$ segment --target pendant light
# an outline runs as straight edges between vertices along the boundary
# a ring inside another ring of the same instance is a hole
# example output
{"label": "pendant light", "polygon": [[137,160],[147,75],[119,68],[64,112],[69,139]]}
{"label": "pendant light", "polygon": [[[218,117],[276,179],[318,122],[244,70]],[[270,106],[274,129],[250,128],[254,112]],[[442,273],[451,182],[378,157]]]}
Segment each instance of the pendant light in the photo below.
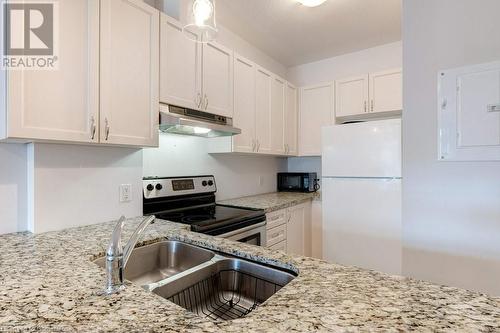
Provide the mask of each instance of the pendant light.
{"label": "pendant light", "polygon": [[206,43],[215,40],[218,32],[216,25],[215,8],[215,0],[188,0],[187,3],[186,20],[187,24],[183,28],[184,35],[195,42]]}

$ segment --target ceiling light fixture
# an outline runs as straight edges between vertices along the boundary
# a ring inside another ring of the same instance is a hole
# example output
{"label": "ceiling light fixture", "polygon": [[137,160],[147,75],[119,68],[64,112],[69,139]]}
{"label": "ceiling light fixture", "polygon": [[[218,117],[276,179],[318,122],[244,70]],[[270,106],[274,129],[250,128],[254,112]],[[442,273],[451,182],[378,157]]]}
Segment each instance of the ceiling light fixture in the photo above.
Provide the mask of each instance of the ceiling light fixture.
{"label": "ceiling light fixture", "polygon": [[325,0],[296,0],[300,3],[305,6],[310,7],[315,7],[320,5],[327,1]]}
{"label": "ceiling light fixture", "polygon": [[215,40],[218,32],[216,25],[215,10],[215,0],[188,0],[187,17],[186,22],[188,23],[183,27],[183,31],[188,38],[196,42],[205,43]]}

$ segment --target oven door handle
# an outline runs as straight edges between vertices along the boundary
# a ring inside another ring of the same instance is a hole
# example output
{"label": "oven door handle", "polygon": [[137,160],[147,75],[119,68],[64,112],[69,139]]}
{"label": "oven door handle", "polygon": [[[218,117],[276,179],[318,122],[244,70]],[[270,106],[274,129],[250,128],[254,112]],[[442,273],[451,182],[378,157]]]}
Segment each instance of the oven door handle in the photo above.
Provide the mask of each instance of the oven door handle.
{"label": "oven door handle", "polygon": [[258,229],[265,226],[266,225],[266,221],[264,221],[257,224],[251,225],[244,228],[239,229],[229,232],[225,234],[217,235],[217,237],[228,238],[233,237],[231,236],[239,235],[251,230]]}

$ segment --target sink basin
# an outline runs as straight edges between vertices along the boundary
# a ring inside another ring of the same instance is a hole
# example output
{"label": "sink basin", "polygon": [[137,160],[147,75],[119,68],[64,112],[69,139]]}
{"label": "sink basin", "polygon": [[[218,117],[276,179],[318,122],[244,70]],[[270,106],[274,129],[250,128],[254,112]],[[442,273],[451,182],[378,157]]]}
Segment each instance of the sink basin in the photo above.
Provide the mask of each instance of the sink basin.
{"label": "sink basin", "polygon": [[[177,241],[165,241],[137,248],[133,250],[125,269],[124,274],[125,279],[140,285],[148,285],[168,278],[209,261],[214,258],[215,254],[211,251]],[[93,262],[102,267],[105,268],[105,258],[100,258]]]}
{"label": "sink basin", "polygon": [[[230,320],[243,317],[267,300],[279,290],[294,279],[296,275],[280,269],[217,253],[192,245],[176,241],[165,241],[134,249],[124,271],[125,279],[142,286],[143,288],[176,304],[196,314],[215,320]],[[99,258],[93,262],[104,268],[105,264],[105,258]]]}
{"label": "sink basin", "polygon": [[171,301],[184,308],[199,315],[207,317],[213,320],[230,320],[243,317],[268,299],[280,289],[293,280],[295,276],[287,272],[262,265],[239,259],[228,259],[224,258],[162,286],[152,290],[156,294]]}

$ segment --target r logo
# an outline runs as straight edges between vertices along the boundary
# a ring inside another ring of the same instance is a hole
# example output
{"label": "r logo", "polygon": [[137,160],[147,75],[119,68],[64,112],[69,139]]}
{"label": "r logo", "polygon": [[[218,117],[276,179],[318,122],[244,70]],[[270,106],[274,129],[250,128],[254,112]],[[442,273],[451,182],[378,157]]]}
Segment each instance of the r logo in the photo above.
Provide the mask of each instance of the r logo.
{"label": "r logo", "polygon": [[5,32],[4,39],[5,43],[4,48],[4,56],[50,56],[54,55],[54,4],[48,3],[15,3],[4,3],[4,12]]}

